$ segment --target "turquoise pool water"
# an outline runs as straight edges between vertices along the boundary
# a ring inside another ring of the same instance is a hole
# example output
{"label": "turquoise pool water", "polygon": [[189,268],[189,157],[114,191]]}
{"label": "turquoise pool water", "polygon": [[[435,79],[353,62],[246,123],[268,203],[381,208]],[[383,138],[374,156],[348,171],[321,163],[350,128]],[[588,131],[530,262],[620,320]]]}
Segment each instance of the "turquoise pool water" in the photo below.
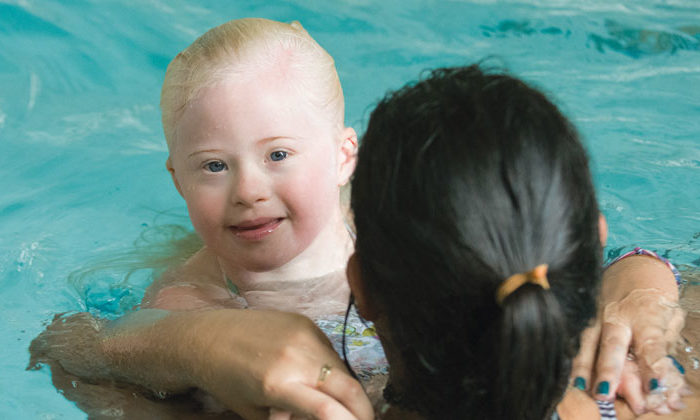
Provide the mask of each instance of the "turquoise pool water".
{"label": "turquoise pool water", "polygon": [[67,275],[95,256],[127,248],[148,226],[173,221],[181,223],[186,211],[164,168],[166,155],[158,108],[160,84],[169,59],[206,29],[234,17],[258,16],[287,21],[297,19],[335,57],[347,99],[347,122],[361,132],[370,108],[387,89],[398,87],[429,67],[470,63],[489,56],[553,95],[583,132],[592,156],[601,205],[611,224],[609,252],[637,243],[656,250],[682,264],[700,266],[700,5],[694,0],[616,2],[612,1],[381,1],[359,0],[325,1],[221,1],[147,0],[0,1],[0,314],[0,418],[54,419],[86,417],[53,389],[47,370],[26,372],[28,343],[57,312],[91,309],[109,316],[138,301],[143,280],[136,279],[133,288],[109,288],[120,280],[118,274],[97,279],[79,292],[66,282]]}

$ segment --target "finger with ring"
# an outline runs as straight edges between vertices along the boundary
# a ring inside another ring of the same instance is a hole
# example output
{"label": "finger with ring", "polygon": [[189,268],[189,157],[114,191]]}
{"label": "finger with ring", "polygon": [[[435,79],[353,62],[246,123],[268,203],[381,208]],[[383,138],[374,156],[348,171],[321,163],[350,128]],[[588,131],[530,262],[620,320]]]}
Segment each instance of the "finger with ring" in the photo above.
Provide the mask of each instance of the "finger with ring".
{"label": "finger with ring", "polygon": [[317,387],[324,383],[328,377],[331,373],[332,366],[328,365],[329,364],[324,364],[321,369],[318,378],[317,383]]}

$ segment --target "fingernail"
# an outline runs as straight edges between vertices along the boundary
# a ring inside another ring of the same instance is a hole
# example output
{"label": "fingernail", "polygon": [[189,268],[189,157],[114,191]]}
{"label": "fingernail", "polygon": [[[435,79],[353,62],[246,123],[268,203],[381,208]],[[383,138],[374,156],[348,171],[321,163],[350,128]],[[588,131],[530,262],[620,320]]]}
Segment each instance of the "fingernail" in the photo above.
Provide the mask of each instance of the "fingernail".
{"label": "fingernail", "polygon": [[579,376],[575,378],[574,383],[574,387],[584,391],[586,390],[586,382],[585,378]]}
{"label": "fingernail", "polygon": [[597,389],[597,394],[606,395],[609,393],[609,389],[610,385],[608,381],[603,381],[599,383]]}
{"label": "fingernail", "polygon": [[653,391],[657,389],[659,385],[658,382],[659,381],[655,378],[652,378],[649,383],[650,392],[651,391]]}
{"label": "fingernail", "polygon": [[685,370],[683,366],[672,356],[669,355],[668,358],[670,358],[673,364],[683,376],[685,374]]}

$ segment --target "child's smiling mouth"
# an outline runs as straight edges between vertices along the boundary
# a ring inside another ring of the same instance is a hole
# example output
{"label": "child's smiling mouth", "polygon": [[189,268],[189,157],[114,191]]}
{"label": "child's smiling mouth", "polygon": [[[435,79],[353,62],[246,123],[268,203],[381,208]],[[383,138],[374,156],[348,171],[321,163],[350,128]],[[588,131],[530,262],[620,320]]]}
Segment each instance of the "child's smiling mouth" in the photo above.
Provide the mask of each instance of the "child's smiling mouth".
{"label": "child's smiling mouth", "polygon": [[246,240],[255,241],[260,240],[272,233],[278,228],[284,219],[285,218],[259,218],[256,219],[245,221],[237,225],[233,225],[229,228],[236,236]]}

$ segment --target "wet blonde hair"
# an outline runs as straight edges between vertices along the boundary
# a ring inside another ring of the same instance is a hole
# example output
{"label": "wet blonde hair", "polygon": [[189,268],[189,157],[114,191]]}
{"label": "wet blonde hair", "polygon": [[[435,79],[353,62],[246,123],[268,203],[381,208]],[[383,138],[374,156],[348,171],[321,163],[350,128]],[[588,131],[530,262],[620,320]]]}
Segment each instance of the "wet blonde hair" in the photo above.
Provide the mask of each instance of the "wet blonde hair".
{"label": "wet blonde hair", "polygon": [[288,24],[260,18],[246,18],[229,21],[206,32],[173,59],[167,69],[161,95],[162,122],[168,147],[172,151],[176,135],[177,122],[190,102],[195,99],[201,89],[233,77],[244,77],[279,63],[283,53],[288,53],[290,70],[296,77],[293,86],[301,95],[320,110],[323,117],[342,127],[344,123],[344,102],[343,93],[333,59],[308,33],[298,21]]}

